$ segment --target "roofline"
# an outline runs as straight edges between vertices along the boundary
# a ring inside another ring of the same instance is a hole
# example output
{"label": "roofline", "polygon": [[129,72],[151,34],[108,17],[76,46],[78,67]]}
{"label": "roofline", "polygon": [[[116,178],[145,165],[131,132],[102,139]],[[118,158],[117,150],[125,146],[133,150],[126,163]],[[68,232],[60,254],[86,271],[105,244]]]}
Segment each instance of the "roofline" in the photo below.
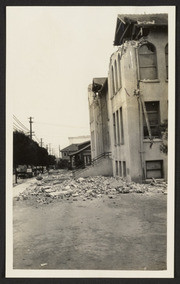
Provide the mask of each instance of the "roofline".
{"label": "roofline", "polygon": [[117,17],[115,31],[113,43],[114,46],[119,46],[123,44],[124,40],[132,40],[136,39],[139,34],[139,29],[148,29],[150,30],[155,28],[155,27],[163,29],[167,29],[168,25],[168,14],[166,13],[150,13],[146,14],[118,14]]}
{"label": "roofline", "polygon": [[[68,148],[69,147],[73,145],[79,146],[86,143],[90,143],[90,140],[87,140],[87,141],[79,143],[72,143],[72,144],[66,147],[59,151],[61,152],[68,151]],[[73,152],[75,151],[70,150],[69,151]],[[67,149],[67,150],[66,151],[66,149]]]}
{"label": "roofline", "polygon": [[70,145],[66,147],[59,151],[61,152],[66,151],[66,148],[67,150],[70,146],[75,145],[80,145],[78,143],[74,143],[70,144]]}
{"label": "roofline", "polygon": [[71,156],[72,156],[81,152],[90,146],[92,145],[90,144],[87,145],[83,148],[77,151],[70,154],[68,155]]}

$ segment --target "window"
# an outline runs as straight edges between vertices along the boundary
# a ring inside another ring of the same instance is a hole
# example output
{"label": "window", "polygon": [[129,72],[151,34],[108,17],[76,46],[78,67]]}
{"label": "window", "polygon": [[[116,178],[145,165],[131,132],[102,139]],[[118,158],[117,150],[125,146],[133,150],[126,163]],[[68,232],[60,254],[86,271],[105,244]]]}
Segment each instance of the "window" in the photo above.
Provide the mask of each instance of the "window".
{"label": "window", "polygon": [[115,113],[113,113],[113,123],[114,137],[114,144],[116,147],[116,122]]}
{"label": "window", "polygon": [[117,128],[117,144],[120,145],[120,135],[119,122],[119,113],[117,109],[116,114]]}
{"label": "window", "polygon": [[155,161],[146,161],[146,178],[163,178],[163,162],[162,160],[159,160]]}
{"label": "window", "polygon": [[122,106],[120,109],[120,141],[121,139],[120,143],[123,144],[124,144],[124,134],[123,123],[123,119]]}
{"label": "window", "polygon": [[166,71],[166,79],[168,79],[168,43],[165,48],[165,57]]}
{"label": "window", "polygon": [[115,92],[119,91],[118,90],[118,86],[117,73],[117,64],[115,59],[114,68],[114,80]]}
{"label": "window", "polygon": [[122,176],[122,165],[120,160],[119,162],[119,174],[121,178]]}
{"label": "window", "polygon": [[67,156],[67,154],[68,153],[64,152],[64,156]]}
{"label": "window", "polygon": [[[149,122],[152,137],[156,138],[160,138],[160,123],[159,106],[159,102],[157,101],[155,102],[145,102],[145,105]],[[144,119],[144,138],[148,138],[149,136],[149,135],[146,123],[145,116]]]}
{"label": "window", "polygon": [[118,175],[118,161],[115,162],[116,168],[116,175]]}
{"label": "window", "polygon": [[157,79],[157,64],[156,53],[156,49],[154,45],[150,43],[146,43],[141,46],[140,47],[138,51],[139,59],[139,67],[140,79],[143,80],[152,80]]}
{"label": "window", "polygon": [[115,93],[115,89],[114,80],[114,74],[113,65],[111,68],[111,76],[112,90],[112,97]]}
{"label": "window", "polygon": [[126,177],[126,163],[127,162],[123,161],[123,177]]}
{"label": "window", "polygon": [[122,85],[121,82],[121,62],[120,59],[121,61],[120,56],[118,53],[118,88],[120,89]]}

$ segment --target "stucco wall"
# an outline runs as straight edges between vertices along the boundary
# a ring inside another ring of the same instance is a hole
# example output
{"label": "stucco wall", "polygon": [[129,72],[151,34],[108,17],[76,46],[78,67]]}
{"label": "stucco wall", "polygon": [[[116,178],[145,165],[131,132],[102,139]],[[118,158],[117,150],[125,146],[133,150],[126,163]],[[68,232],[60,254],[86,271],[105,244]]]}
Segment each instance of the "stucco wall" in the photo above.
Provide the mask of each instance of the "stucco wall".
{"label": "stucco wall", "polygon": [[92,165],[82,170],[80,170],[74,173],[75,178],[81,177],[98,176],[98,175],[111,176],[113,175],[112,166],[112,160],[109,158],[104,158],[100,160],[93,166]]}
{"label": "stucco wall", "polygon": [[[137,41],[127,42],[116,51],[111,57],[110,61],[108,81],[109,85],[109,90],[108,109],[110,113],[110,132],[112,153],[113,165],[113,174],[116,175],[115,161],[126,161],[127,174],[130,179],[141,181],[143,177],[143,172],[145,172],[145,160],[163,160],[164,168],[164,177],[167,178],[167,157],[160,152],[159,148],[161,141],[155,141],[152,148],[147,145],[147,141],[144,142],[142,120],[143,120],[141,107],[139,107],[137,96],[134,95],[134,91],[139,87],[141,96],[142,94],[145,101],[159,101],[160,105],[160,118],[162,123],[168,116],[168,83],[166,79],[165,48],[168,40],[167,33],[163,32],[154,32],[149,34],[146,40],[155,45],[157,53],[158,80],[150,81],[141,81],[138,86],[138,67],[137,50],[139,42]],[[124,145],[115,145],[113,129],[113,113],[117,111],[121,106],[123,110],[124,140]],[[118,58],[118,53],[121,58],[121,87],[113,96],[112,91],[112,86],[111,67]]]}
{"label": "stucco wall", "polygon": [[[96,95],[96,97],[89,86],[89,91],[88,95],[89,101],[90,123],[91,139],[92,150],[91,148],[92,155],[92,159],[93,159],[101,154],[105,152],[109,152],[110,150],[110,141],[109,128],[108,113],[107,106],[108,92],[104,93],[101,95]],[[92,136],[92,132],[94,132],[94,137]],[[94,141],[92,141],[93,138]]]}

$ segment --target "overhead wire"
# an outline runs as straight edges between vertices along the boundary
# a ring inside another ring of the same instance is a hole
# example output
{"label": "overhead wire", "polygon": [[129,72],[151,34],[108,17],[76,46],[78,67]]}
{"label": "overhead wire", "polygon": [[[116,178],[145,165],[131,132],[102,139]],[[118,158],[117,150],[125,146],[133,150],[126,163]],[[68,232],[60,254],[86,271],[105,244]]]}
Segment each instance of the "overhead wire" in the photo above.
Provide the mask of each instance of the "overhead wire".
{"label": "overhead wire", "polygon": [[59,127],[63,127],[76,128],[88,128],[88,126],[84,126],[70,125],[66,125],[54,123],[44,122],[33,122],[36,124],[42,124],[55,126]]}
{"label": "overhead wire", "polygon": [[18,122],[19,126],[21,126],[25,131],[29,131],[29,129],[17,118],[14,114],[13,117],[17,124]]}
{"label": "overhead wire", "polygon": [[16,129],[26,134],[27,134],[27,131],[23,131],[25,130],[23,129],[18,125],[14,122],[13,121],[13,126],[17,128]]}

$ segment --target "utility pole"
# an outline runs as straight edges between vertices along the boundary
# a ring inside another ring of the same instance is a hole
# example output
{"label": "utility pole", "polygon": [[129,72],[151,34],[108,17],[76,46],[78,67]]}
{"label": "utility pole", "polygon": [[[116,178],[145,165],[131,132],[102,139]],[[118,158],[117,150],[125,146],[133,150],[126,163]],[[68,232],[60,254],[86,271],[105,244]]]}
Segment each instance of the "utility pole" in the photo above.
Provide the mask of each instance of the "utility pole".
{"label": "utility pole", "polygon": [[29,118],[30,128],[30,139],[32,140],[33,133],[32,129],[32,125],[33,121],[32,122],[33,117],[31,117]]}

